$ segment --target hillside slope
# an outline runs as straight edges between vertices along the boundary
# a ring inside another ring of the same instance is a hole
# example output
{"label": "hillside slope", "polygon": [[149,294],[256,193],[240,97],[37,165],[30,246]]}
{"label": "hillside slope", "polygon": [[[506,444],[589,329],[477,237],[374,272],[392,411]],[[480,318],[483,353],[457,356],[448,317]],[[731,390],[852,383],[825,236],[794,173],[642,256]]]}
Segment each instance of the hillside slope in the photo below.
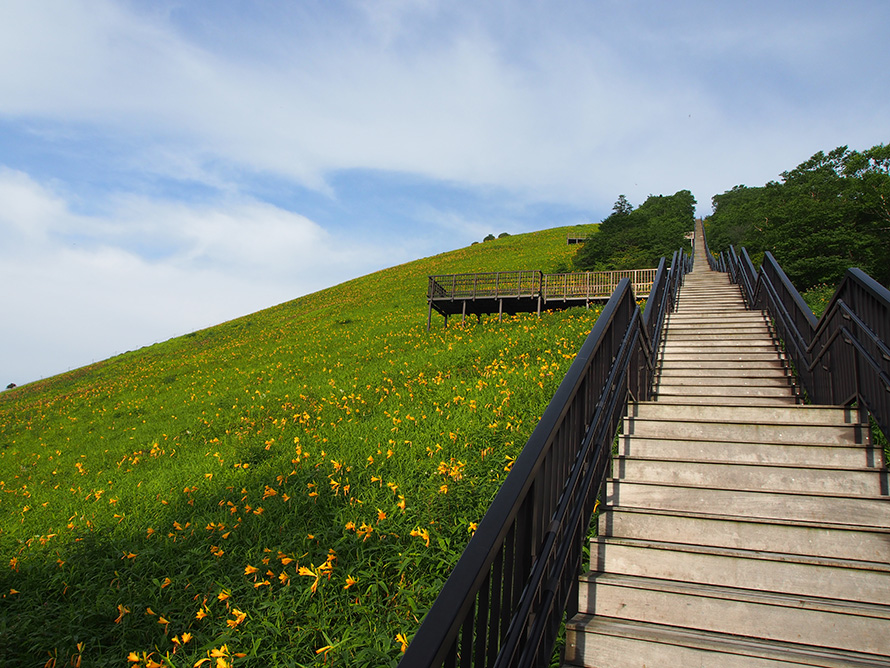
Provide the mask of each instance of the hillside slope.
{"label": "hillside slope", "polygon": [[409,639],[595,320],[595,310],[495,319],[426,332],[426,274],[517,269],[553,270],[576,250],[565,244],[566,234],[584,235],[584,229],[558,228],[480,244],[389,269],[211,328],[0,394],[0,549],[5,567],[0,573],[0,663],[5,665],[120,664],[192,666],[203,657],[262,666],[395,664],[405,635]]}

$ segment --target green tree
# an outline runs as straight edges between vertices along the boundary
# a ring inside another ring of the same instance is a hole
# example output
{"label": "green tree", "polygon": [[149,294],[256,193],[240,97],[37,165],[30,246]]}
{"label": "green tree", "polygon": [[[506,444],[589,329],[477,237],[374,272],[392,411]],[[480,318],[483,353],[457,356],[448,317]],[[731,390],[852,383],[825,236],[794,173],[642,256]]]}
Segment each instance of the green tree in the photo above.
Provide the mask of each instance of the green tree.
{"label": "green tree", "polygon": [[612,214],[602,221],[596,234],[589,236],[575,255],[575,266],[583,270],[610,270],[655,267],[661,256],[669,256],[680,247],[690,248],[685,236],[693,227],[695,200],[689,190],[682,190],[670,196],[651,196],[638,208],[634,210],[624,195],[620,196],[613,207]]}
{"label": "green tree", "polygon": [[781,173],[781,182],[772,181],[759,188],[737,187],[713,198],[714,213],[707,221],[710,249],[715,252],[725,250],[731,245],[747,247],[756,263],[764,250],[771,251],[796,286],[802,290],[821,283],[837,283],[847,267],[858,266],[886,285],[890,276],[890,148],[880,145],[860,153],[843,146],[826,153],[820,151],[794,169]]}

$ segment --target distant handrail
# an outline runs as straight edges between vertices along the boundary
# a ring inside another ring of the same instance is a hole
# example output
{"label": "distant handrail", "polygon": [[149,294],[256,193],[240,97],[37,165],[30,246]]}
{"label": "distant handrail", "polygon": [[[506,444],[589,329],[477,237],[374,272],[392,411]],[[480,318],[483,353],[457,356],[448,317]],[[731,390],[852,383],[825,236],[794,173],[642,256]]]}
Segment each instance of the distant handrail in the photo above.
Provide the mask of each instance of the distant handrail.
{"label": "distant handrail", "polygon": [[821,318],[817,319],[772,254],[767,251],[757,273],[744,247],[738,254],[730,245],[726,270],[733,282],[739,284],[748,308],[765,310],[773,322],[778,338],[784,342],[785,353],[794,365],[799,384],[814,403],[859,406],[863,419],[868,412],[885,434],[890,434],[890,291],[858,268],[848,269]]}
{"label": "distant handrail", "polygon": [[626,270],[548,274],[543,275],[542,295],[545,302],[562,299],[573,299],[602,297],[612,295],[621,279],[630,278],[635,294],[650,293],[657,269],[633,269]]}
{"label": "distant handrail", "polygon": [[516,297],[541,297],[545,300],[603,298],[611,295],[622,278],[627,277],[631,278],[634,290],[639,294],[650,291],[657,269],[641,269],[547,274],[534,270],[432,275],[428,277],[428,300],[493,299]]}
{"label": "distant handrail", "polygon": [[540,293],[540,288],[542,281],[542,271],[515,271],[437,275],[429,276],[428,299],[464,299],[536,296]]}
{"label": "distant handrail", "polygon": [[434,668],[445,665],[507,667],[540,665],[549,659],[562,619],[577,612],[578,575],[584,542],[598,493],[607,476],[612,444],[629,396],[636,400],[650,398],[658,343],[666,311],[674,309],[683,277],[691,265],[688,257],[677,251],[668,270],[660,261],[644,317],[636,301],[630,279],[625,276],[619,283],[538,424],[402,658],[399,668]]}
{"label": "distant handrail", "polygon": [[704,242],[704,251],[708,261],[710,269],[715,271],[726,272],[726,263],[722,252],[719,257],[715,257],[711,252],[707,242],[707,237],[704,231],[704,223],[702,220],[699,224],[702,226],[702,238]]}

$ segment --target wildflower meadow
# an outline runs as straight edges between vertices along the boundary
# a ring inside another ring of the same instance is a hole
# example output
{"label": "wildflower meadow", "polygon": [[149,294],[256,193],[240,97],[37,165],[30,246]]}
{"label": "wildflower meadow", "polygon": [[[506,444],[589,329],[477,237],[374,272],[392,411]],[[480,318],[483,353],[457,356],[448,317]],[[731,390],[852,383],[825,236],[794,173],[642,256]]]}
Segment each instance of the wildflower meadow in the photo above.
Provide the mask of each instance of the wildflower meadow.
{"label": "wildflower meadow", "polygon": [[10,666],[337,666],[395,666],[597,317],[598,309],[475,319],[444,328],[439,317],[426,332],[426,275],[433,273],[555,268],[569,262],[575,247],[565,245],[567,235],[587,234],[589,228],[559,228],[492,241],[392,268],[205,330],[125,354],[73,372],[0,393],[0,664]]}

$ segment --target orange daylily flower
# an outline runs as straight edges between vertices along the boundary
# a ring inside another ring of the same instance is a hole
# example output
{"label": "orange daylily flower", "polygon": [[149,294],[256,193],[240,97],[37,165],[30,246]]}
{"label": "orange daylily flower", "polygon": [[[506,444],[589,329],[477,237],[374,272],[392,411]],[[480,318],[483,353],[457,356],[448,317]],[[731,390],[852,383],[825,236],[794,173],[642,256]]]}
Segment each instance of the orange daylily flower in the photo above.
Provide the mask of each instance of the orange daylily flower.
{"label": "orange daylily flower", "polygon": [[226,625],[233,629],[244,621],[246,617],[246,613],[241,611],[234,607],[231,612],[235,619],[230,619],[226,620]]}
{"label": "orange daylily flower", "polygon": [[124,615],[130,613],[130,609],[126,607],[119,603],[117,607],[120,615],[115,619],[115,623],[120,623]]}

